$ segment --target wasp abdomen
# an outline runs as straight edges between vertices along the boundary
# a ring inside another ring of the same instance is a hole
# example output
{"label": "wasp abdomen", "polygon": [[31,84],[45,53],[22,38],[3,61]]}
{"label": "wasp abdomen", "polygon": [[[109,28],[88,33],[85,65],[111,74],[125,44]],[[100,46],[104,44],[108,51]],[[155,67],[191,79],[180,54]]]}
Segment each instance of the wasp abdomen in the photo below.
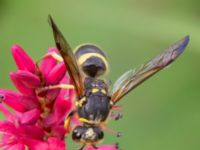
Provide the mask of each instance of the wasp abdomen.
{"label": "wasp abdomen", "polygon": [[75,55],[79,64],[81,67],[81,68],[85,74],[91,77],[97,77],[104,74],[107,71],[108,67],[107,60],[105,55],[101,49],[94,45],[90,44],[86,44],[78,47],[75,53]]}

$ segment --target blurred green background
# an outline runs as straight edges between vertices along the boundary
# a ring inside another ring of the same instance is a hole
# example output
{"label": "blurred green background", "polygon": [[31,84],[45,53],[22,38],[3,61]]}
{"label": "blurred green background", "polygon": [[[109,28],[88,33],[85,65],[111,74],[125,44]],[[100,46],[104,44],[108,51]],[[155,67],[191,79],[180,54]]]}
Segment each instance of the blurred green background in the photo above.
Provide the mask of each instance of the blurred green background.
{"label": "blurred green background", "polygon": [[[82,43],[88,42],[100,45],[107,55],[110,63],[110,74],[105,78],[110,79],[114,82],[121,74],[131,68],[136,67],[153,57],[171,44],[177,41],[187,34],[191,35],[191,41],[184,54],[168,69],[164,70],[143,84],[123,99],[120,103],[123,107],[122,111],[124,118],[119,121],[109,121],[109,127],[117,131],[121,131],[123,134],[122,138],[117,138],[107,133],[104,144],[119,142],[121,149],[126,150],[200,150],[200,71],[199,67],[200,63],[200,2],[196,0],[185,1],[181,0],[167,0],[163,1],[157,0],[103,0],[99,1],[93,0],[36,0],[32,1],[22,0],[0,0],[0,48],[1,52],[0,57],[0,87],[5,88],[14,89],[9,79],[9,72],[16,69],[10,53],[10,47],[15,43],[19,44],[36,60],[42,56],[46,51],[48,47],[54,46],[52,32],[47,22],[47,15],[51,14],[54,18],[69,42],[73,48]],[[69,139],[68,144],[69,150],[75,150],[76,145]]]}

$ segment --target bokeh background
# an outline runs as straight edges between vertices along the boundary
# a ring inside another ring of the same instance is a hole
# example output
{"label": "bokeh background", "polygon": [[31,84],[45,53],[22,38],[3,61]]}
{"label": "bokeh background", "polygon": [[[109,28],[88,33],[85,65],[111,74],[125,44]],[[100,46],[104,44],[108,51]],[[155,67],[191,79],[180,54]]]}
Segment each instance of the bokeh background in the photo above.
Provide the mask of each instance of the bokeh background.
{"label": "bokeh background", "polygon": [[[16,69],[10,53],[10,47],[15,43],[19,44],[36,60],[40,58],[46,51],[48,47],[54,46],[53,38],[51,30],[47,22],[47,15],[51,14],[54,18],[69,42],[73,48],[82,43],[89,42],[94,43],[102,47],[108,57],[110,64],[110,72],[106,77],[114,82],[121,74],[131,68],[136,67],[155,56],[171,44],[177,41],[187,34],[191,35],[191,41],[184,54],[169,68],[162,71],[129,94],[120,103],[123,107],[122,111],[124,118],[119,121],[114,121],[110,120],[108,126],[114,130],[123,132],[122,138],[117,138],[110,134],[106,134],[104,144],[119,142],[121,149],[126,150],[200,150],[200,61],[200,2],[196,0],[185,1],[181,0],[167,0],[163,1],[157,0],[103,0],[99,1],[89,0],[36,0],[32,1],[22,0],[0,0],[0,87],[5,88],[14,89],[8,76],[9,72]],[[68,138],[68,146],[69,150],[74,150],[78,146]]]}

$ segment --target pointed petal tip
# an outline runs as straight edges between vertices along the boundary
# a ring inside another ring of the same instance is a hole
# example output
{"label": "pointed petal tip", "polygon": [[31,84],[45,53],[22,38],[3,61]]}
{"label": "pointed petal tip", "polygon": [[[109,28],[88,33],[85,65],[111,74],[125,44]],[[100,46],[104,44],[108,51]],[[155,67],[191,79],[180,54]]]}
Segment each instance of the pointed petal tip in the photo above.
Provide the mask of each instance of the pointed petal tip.
{"label": "pointed petal tip", "polygon": [[56,52],[57,54],[58,50],[54,47],[50,47],[52,48],[48,48],[48,52],[51,53],[52,52]]}
{"label": "pointed petal tip", "polygon": [[14,44],[11,48],[11,50],[23,49],[18,45],[20,44]]}
{"label": "pointed petal tip", "polygon": [[11,51],[14,59],[17,66],[20,70],[27,70],[33,73],[35,73],[36,69],[36,66],[33,60],[25,51],[22,47],[17,44],[15,44],[11,47]]}
{"label": "pointed petal tip", "polygon": [[33,93],[35,88],[39,86],[40,85],[40,81],[39,77],[38,77],[34,74],[30,73],[32,72],[21,70],[19,70],[15,72],[10,72],[10,78],[15,86],[19,91],[25,95],[28,95]]}

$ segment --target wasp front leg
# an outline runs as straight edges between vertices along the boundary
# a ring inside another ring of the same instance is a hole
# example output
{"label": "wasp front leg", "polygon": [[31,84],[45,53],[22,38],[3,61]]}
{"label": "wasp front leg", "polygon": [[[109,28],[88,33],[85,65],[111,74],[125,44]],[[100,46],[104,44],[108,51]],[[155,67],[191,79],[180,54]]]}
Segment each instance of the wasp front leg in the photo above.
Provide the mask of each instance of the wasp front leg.
{"label": "wasp front leg", "polygon": [[71,130],[70,127],[71,120],[74,115],[76,112],[74,109],[73,111],[69,113],[69,114],[65,120],[64,122],[64,126],[67,131],[70,131]]}
{"label": "wasp front leg", "polygon": [[74,89],[74,86],[70,84],[59,84],[55,85],[51,85],[43,87],[38,89],[37,91],[39,94],[46,91],[56,89],[67,89],[65,90],[70,89]]}

